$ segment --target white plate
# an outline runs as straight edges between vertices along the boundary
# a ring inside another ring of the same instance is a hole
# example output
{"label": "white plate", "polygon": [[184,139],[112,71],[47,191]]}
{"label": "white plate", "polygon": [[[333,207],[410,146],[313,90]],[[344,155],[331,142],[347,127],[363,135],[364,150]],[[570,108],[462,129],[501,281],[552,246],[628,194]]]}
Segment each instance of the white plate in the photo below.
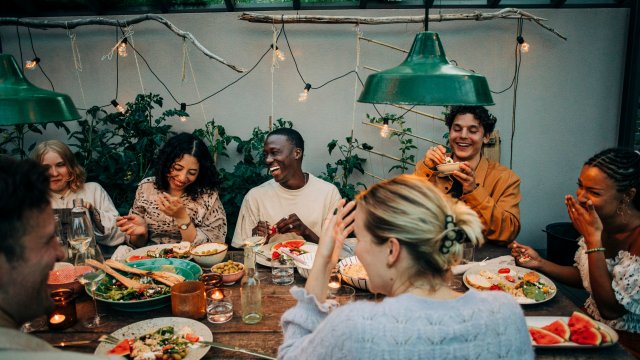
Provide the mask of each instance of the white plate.
{"label": "white plate", "polygon": [[[598,321],[594,320],[600,328],[608,332],[612,338],[612,342],[599,345],[600,346],[582,345],[569,341],[563,343],[550,345],[539,345],[532,342],[533,347],[550,348],[596,348],[612,346],[619,341],[619,337],[615,330],[608,326]],[[569,317],[550,316],[525,316],[527,326],[532,326],[540,328],[549,324],[557,320],[562,320],[566,323],[569,319]]]}
{"label": "white plate", "polygon": [[[476,289],[467,282],[467,276],[473,274],[478,274],[484,270],[496,274],[499,268],[509,268],[517,274],[516,280],[523,275],[534,270],[511,265],[495,265],[485,264],[472,267],[465,272],[463,276],[463,281],[469,289]],[[553,282],[549,278],[538,272],[540,275],[540,281],[547,285],[552,291],[546,299],[536,302],[535,300],[524,297],[514,297],[519,304],[536,304],[548,301],[554,297],[557,292],[557,288]],[[501,281],[506,284],[513,285],[515,284],[504,280]],[[492,283],[496,284],[499,282],[490,280]]]}
{"label": "white plate", "polygon": [[[123,259],[115,259],[119,261],[121,260],[125,261],[128,257],[136,255],[137,256],[147,256],[147,251],[154,251],[168,248],[172,248],[174,244],[155,244],[157,245],[152,245],[139,248],[126,253]],[[183,257],[178,259],[189,260],[193,257],[190,254],[188,257]]]}
{"label": "white plate", "polygon": [[[271,243],[262,245],[258,250],[256,256],[256,263],[269,267],[271,267],[271,262],[270,262],[272,251],[271,253],[271,249],[277,242]],[[305,250],[309,253],[315,253],[317,250],[317,244],[307,242],[300,248]],[[290,239],[282,241],[288,241],[292,239]]]}
{"label": "white plate", "polygon": [[[132,324],[115,331],[111,335],[119,339],[132,338],[137,337],[154,332],[160,328],[172,325],[177,332],[184,327],[189,327],[195,335],[199,336],[203,340],[208,341],[212,341],[212,334],[208,327],[202,323],[191,319],[179,317],[165,317],[141,321]],[[190,348],[188,353],[184,360],[198,360],[205,356],[210,347],[200,347]],[[107,355],[108,351],[115,347],[115,344],[109,344],[101,342],[96,349],[94,354],[99,355]]]}

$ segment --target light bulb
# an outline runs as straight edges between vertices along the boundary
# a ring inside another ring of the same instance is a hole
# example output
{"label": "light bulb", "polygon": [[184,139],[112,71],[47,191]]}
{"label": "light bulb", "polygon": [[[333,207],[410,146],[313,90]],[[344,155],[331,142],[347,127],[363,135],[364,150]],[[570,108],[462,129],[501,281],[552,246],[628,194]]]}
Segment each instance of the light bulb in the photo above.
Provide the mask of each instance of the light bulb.
{"label": "light bulb", "polygon": [[388,123],[385,122],[385,123],[381,129],[380,134],[380,136],[384,138],[388,138],[390,134],[391,130],[390,131]]}
{"label": "light bulb", "polygon": [[307,83],[306,84],[304,90],[299,94],[298,101],[301,102],[306,102],[307,98],[308,98],[308,94],[311,88],[311,84]]}
{"label": "light bulb", "polygon": [[26,68],[31,70],[35,69],[38,64],[39,64],[40,60],[37,56],[35,59],[29,60],[25,62],[25,66]]}
{"label": "light bulb", "polygon": [[530,49],[530,47],[529,43],[525,42],[521,44],[520,48],[521,52],[526,53],[528,53]]}
{"label": "light bulb", "polygon": [[[185,114],[178,117],[181,122],[186,122],[187,120],[187,116],[189,116]],[[186,112],[186,103],[181,103],[180,106],[180,111],[185,112]]]}
{"label": "light bulb", "polygon": [[118,55],[122,57],[126,57],[127,55],[127,40],[125,37],[118,45],[117,49],[118,51]]}
{"label": "light bulb", "polygon": [[286,58],[284,54],[281,50],[277,49],[276,51],[276,55],[280,61],[284,61]]}
{"label": "light bulb", "polygon": [[125,108],[121,105],[120,105],[115,99],[111,101],[111,103],[117,111],[118,111],[123,114],[125,113]]}

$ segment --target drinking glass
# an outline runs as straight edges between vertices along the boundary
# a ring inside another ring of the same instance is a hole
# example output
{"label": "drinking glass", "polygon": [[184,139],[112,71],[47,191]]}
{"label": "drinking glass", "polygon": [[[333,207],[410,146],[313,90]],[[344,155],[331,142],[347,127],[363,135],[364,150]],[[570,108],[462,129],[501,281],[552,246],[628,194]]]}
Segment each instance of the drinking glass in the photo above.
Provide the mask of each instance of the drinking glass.
{"label": "drinking glass", "polygon": [[470,263],[474,261],[475,246],[471,243],[466,241],[463,245],[463,256],[462,263]]}
{"label": "drinking glass", "polygon": [[338,267],[334,267],[331,272],[328,285],[329,289],[329,293],[332,295],[335,295],[341,286],[341,278],[337,268]]}
{"label": "drinking glass", "polygon": [[171,303],[172,315],[180,317],[185,317],[193,319],[200,319],[204,317],[206,313],[206,301],[205,288],[204,284],[198,281],[185,281],[171,287]]}
{"label": "drinking glass", "polygon": [[104,270],[95,268],[90,264],[95,261],[100,264],[104,264],[104,259],[98,247],[93,248],[89,246],[91,238],[89,238],[80,244],[80,250],[76,256],[74,265],[77,279],[81,284],[90,289],[94,304],[95,314],[94,316],[84,320],[83,325],[88,328],[93,328],[101,326],[105,323],[98,313],[97,304],[95,296],[95,291],[99,283],[106,275]]}
{"label": "drinking glass", "polygon": [[295,265],[292,259],[285,255],[281,255],[276,259],[271,259],[272,277],[272,282],[277,285],[291,285],[294,281],[294,269]]}
{"label": "drinking glass", "polygon": [[206,292],[207,310],[207,318],[210,323],[224,323],[232,319],[233,313],[233,303],[231,297],[232,293],[230,289],[214,288]]}
{"label": "drinking glass", "polygon": [[339,287],[335,294],[333,298],[334,298],[337,303],[341,305],[345,305],[347,304],[355,301],[355,289],[350,286],[344,285],[340,287]]}

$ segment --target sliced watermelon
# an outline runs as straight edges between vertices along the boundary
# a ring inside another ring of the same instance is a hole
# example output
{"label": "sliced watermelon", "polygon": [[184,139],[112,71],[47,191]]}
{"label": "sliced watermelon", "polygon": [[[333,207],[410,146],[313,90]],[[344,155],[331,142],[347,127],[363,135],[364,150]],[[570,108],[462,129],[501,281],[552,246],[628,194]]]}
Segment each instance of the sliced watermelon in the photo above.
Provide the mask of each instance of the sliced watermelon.
{"label": "sliced watermelon", "polygon": [[108,351],[108,355],[113,355],[126,356],[130,355],[131,351],[131,347],[130,343],[128,339],[124,339],[113,348],[112,349]]}
{"label": "sliced watermelon", "polygon": [[128,262],[131,262],[148,259],[152,259],[148,256],[142,255],[132,255],[126,258],[127,263]]}
{"label": "sliced watermelon", "polygon": [[562,338],[566,341],[569,340],[570,334],[570,330],[569,326],[563,321],[561,320],[557,320],[547,325],[542,327],[542,329],[549,331],[557,335]]}
{"label": "sliced watermelon", "polygon": [[290,240],[275,244],[272,249],[274,251],[282,247],[286,247],[290,249],[297,248],[299,248],[305,244],[307,242],[304,240]]}
{"label": "sliced watermelon", "polygon": [[528,329],[534,343],[538,345],[553,345],[563,343],[565,340],[559,336],[549,331],[539,328],[530,326]]}
{"label": "sliced watermelon", "polygon": [[571,332],[570,340],[578,344],[584,345],[588,345],[597,346],[601,344],[602,340],[602,336],[600,332],[597,328],[582,328]]}
{"label": "sliced watermelon", "polygon": [[608,343],[613,343],[612,336],[609,334],[610,333],[602,328],[600,328],[599,331],[602,337],[602,342],[603,344]]}
{"label": "sliced watermelon", "polygon": [[589,328],[598,329],[597,323],[587,315],[576,311],[571,316],[568,321],[568,325],[570,329],[571,333],[580,329]]}

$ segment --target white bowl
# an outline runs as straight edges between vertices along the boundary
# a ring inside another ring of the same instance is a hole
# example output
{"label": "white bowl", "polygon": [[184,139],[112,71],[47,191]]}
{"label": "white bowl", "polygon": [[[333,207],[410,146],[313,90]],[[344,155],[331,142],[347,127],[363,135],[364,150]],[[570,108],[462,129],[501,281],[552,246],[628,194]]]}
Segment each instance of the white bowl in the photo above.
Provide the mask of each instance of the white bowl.
{"label": "white bowl", "polygon": [[439,172],[445,174],[449,174],[455,171],[460,171],[460,162],[457,162],[453,163],[448,163],[437,165],[436,167]]}
{"label": "white bowl", "polygon": [[223,261],[227,253],[228,249],[228,245],[223,243],[206,243],[197,246],[191,249],[190,253],[193,257],[193,260],[200,265],[204,267],[210,267]]}
{"label": "white bowl", "polygon": [[345,274],[345,268],[349,265],[356,264],[360,263],[359,259],[355,256],[351,256],[344,259],[338,262],[338,269],[343,281],[352,286],[365,290],[369,291],[368,284],[368,276],[364,277],[355,277]]}
{"label": "white bowl", "polygon": [[312,253],[308,253],[298,256],[306,262],[306,266],[294,260],[294,262],[297,268],[299,273],[303,278],[307,279],[309,275],[311,269],[315,258],[315,252]]}

